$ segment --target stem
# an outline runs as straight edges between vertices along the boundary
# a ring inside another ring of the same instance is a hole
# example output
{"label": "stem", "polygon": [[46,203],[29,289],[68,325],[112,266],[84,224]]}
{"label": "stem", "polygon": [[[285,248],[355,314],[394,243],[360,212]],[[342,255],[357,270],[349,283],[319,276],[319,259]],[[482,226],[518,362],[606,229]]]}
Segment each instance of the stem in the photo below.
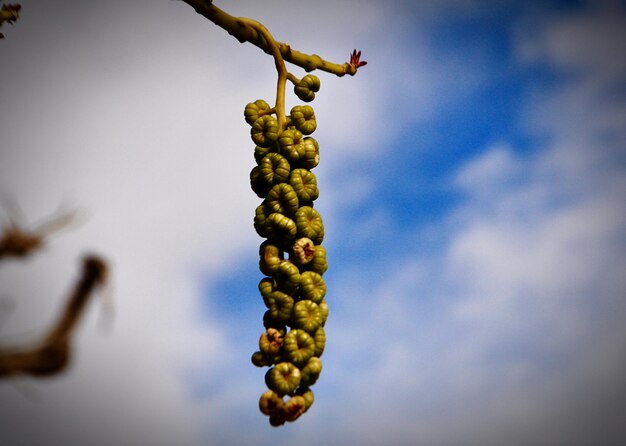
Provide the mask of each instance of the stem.
{"label": "stem", "polygon": [[256,30],[263,38],[266,44],[269,48],[274,59],[276,68],[278,73],[276,101],[275,107],[279,129],[282,131],[284,129],[286,121],[285,110],[285,87],[288,74],[282,55],[275,40],[267,28],[257,21],[247,18],[238,18],[240,22],[249,26]]}
{"label": "stem", "polygon": [[101,258],[90,256],[83,260],[82,274],[72,293],[69,297],[62,313],[56,323],[50,329],[47,336],[37,345],[33,348],[25,350],[19,350],[0,348],[0,379],[23,374],[28,374],[40,377],[51,376],[61,373],[67,366],[70,359],[71,351],[70,343],[72,334],[83,312],[88,300],[96,288],[103,285],[106,279],[107,265]]}
{"label": "stem", "polygon": [[[230,15],[212,4],[211,0],[182,0],[186,3],[193,7],[197,13],[203,16],[224,29],[242,43],[249,42],[253,44],[269,54],[273,54],[269,44],[251,24],[247,23],[243,20]],[[287,43],[275,42],[281,55],[284,60],[301,67],[308,72],[318,69],[324,71],[340,76],[344,76],[345,74],[354,75],[357,71],[357,67],[349,63],[339,64],[329,62],[316,55],[309,55],[292,49]]]}
{"label": "stem", "polygon": [[287,79],[293,83],[295,85],[296,85],[301,81],[296,76],[289,72],[287,74]]}

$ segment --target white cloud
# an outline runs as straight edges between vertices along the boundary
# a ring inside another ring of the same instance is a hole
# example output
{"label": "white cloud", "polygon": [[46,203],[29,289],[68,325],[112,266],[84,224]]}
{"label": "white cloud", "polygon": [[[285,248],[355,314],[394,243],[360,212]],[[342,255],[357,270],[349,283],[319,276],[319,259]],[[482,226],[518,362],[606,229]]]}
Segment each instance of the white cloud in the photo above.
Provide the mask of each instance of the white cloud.
{"label": "white cloud", "polygon": [[[601,397],[610,393],[596,376],[615,384],[624,365],[617,348],[623,344],[623,240],[626,218],[621,204],[626,182],[623,165],[615,162],[619,138],[623,138],[623,103],[598,99],[601,74],[557,91],[541,91],[544,101],[528,104],[528,114],[539,118],[552,139],[540,155],[517,156],[506,142],[491,147],[453,178],[468,200],[437,228],[440,238],[449,237],[446,251],[431,257],[416,251],[388,253],[366,271],[356,268],[335,279],[323,373],[314,410],[295,425],[271,431],[255,407],[263,373],[239,361],[241,349],[231,324],[199,310],[198,276],[218,278],[258,241],[249,223],[257,202],[247,185],[252,146],[241,113],[246,101],[273,96],[274,72],[269,57],[217,30],[182,3],[166,4],[172,23],[157,29],[161,14],[149,15],[143,28],[134,20],[143,3],[112,28],[111,22],[92,19],[80,25],[98,38],[78,40],[61,13],[33,15],[33,22],[53,24],[54,34],[29,43],[26,52],[42,45],[41,58],[19,58],[5,75],[14,85],[0,111],[4,149],[0,169],[2,187],[10,187],[31,217],[45,215],[63,198],[89,208],[91,217],[84,226],[53,238],[46,251],[26,264],[1,265],[2,291],[17,303],[1,334],[19,338],[48,324],[76,273],[78,256],[86,249],[102,252],[111,262],[116,315],[112,333],[102,336],[95,327],[101,302],[93,302],[77,336],[77,357],[70,374],[52,382],[19,384],[38,393],[41,403],[30,403],[8,382],[0,387],[4,439],[40,445],[52,438],[66,444],[93,444],[96,437],[104,444],[199,444],[199,433],[220,444],[266,443],[333,444],[379,444],[382,436],[399,444],[493,444],[514,434],[534,445],[559,439],[528,437],[553,421],[558,435],[566,432],[569,419],[596,429],[598,418],[562,409],[563,418],[555,420],[553,410],[591,401],[598,414],[608,414]],[[426,117],[440,102],[446,77],[436,79],[441,65],[424,66],[431,56],[418,42],[399,42],[400,33],[386,33],[394,9],[370,3],[358,13],[363,22],[349,25],[356,43],[376,29],[363,54],[371,63],[352,80],[323,76],[318,105],[320,142],[338,153],[326,152],[321,174],[340,171],[338,162],[385,151],[384,143],[399,125]],[[293,46],[343,60],[355,42],[342,49],[336,43],[347,36],[341,17],[351,16],[353,3],[333,3],[337,13],[328,19],[325,8],[309,11],[315,23],[331,20],[318,48],[307,48],[290,2],[277,2],[281,15],[263,9],[261,3],[232,5],[234,13],[259,17],[278,37],[295,35]],[[533,44],[539,54],[560,53],[548,61],[585,70],[601,70],[594,47],[558,45],[571,40],[545,32]],[[328,190],[325,207],[367,197],[373,185],[358,177],[339,193]],[[395,116],[399,92],[421,101],[415,116]],[[198,400],[184,381],[199,378],[216,385],[210,397]],[[362,226],[363,237],[389,222],[383,208]],[[612,145],[598,150],[597,130],[609,127],[617,135]],[[575,34],[589,25],[586,21],[556,27]],[[570,392],[584,384],[589,391],[571,400]],[[27,75],[19,77],[19,64],[28,63]],[[411,24],[399,21],[395,30],[403,30]],[[417,60],[402,57],[410,48]]]}
{"label": "white cloud", "polygon": [[[158,27],[146,24],[156,16],[165,17],[163,10],[153,15],[131,8],[113,25],[102,17],[89,21],[89,33],[77,38],[78,29],[67,26],[52,39],[45,32],[68,20],[63,11],[47,12],[24,4],[24,24],[39,23],[23,47],[23,55],[12,60],[12,70],[3,72],[3,84],[12,86],[5,96],[1,113],[3,148],[0,172],[3,193],[13,194],[31,219],[47,215],[64,199],[88,210],[89,217],[83,225],[52,238],[45,249],[28,262],[1,265],[2,293],[15,301],[15,311],[7,316],[2,327],[3,342],[34,340],[54,318],[77,274],[80,256],[88,250],[103,255],[111,265],[111,292],[116,305],[111,334],[98,333],[96,321],[102,303],[96,298],[76,334],[76,355],[68,374],[48,381],[24,381],[22,386],[39,397],[34,403],[19,393],[10,381],[0,386],[0,404],[3,414],[0,443],[41,445],[52,441],[65,444],[196,444],[203,422],[183,379],[191,368],[202,368],[208,376],[229,360],[229,340],[220,321],[200,317],[198,275],[222,273],[236,252],[256,239],[250,221],[256,201],[248,186],[248,173],[253,161],[242,111],[250,91],[238,87],[246,82],[248,73],[214,65],[214,60],[224,59],[229,50],[201,41],[206,24],[195,22],[195,13],[179,3],[171,18],[187,31],[188,42],[175,35],[164,36]],[[134,46],[137,29],[142,29],[145,44]],[[32,58],[38,44],[44,52],[44,58]],[[233,67],[242,68],[244,59],[232,59]],[[58,45],[69,38],[72,45]]]}
{"label": "white cloud", "polygon": [[[393,264],[352,271],[334,286],[339,300],[334,311],[342,326],[332,326],[333,347],[328,356],[333,376],[346,387],[333,389],[352,410],[346,430],[360,425],[359,442],[375,445],[382,437],[397,444],[414,444],[418,439],[424,444],[587,444],[598,437],[613,445],[626,437],[618,419],[624,404],[611,405],[611,392],[618,399],[623,396],[622,375],[625,363],[621,346],[626,338],[622,322],[624,315],[626,216],[622,201],[626,193],[626,174],[620,149],[626,129],[611,113],[624,111],[623,99],[602,95],[609,78],[594,74],[598,63],[593,47],[578,47],[582,78],[554,89],[542,90],[543,100],[527,104],[531,123],[547,102],[559,113],[545,113],[542,128],[548,142],[531,154],[518,154],[505,143],[492,146],[461,169],[452,182],[467,198],[439,228],[449,236],[446,250],[436,258],[398,252]],[[574,17],[566,27],[575,35],[581,26],[583,35],[592,24],[605,45],[611,45],[611,26],[605,34],[596,18]],[[613,138],[609,139],[597,129],[611,127]],[[539,37],[536,45],[552,45]],[[561,59],[551,60],[561,68]]]}

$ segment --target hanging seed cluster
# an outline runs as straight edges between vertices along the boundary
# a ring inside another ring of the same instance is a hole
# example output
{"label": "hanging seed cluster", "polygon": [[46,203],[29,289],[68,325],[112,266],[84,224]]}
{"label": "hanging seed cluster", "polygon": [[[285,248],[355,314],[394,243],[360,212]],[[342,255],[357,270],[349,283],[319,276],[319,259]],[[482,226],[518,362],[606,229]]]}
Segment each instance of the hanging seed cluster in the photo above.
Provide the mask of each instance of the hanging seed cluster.
{"label": "hanging seed cluster", "polygon": [[[246,120],[251,126],[251,136],[256,146],[254,156],[257,164],[250,173],[251,189],[263,200],[256,210],[254,218],[255,231],[264,239],[260,246],[260,271],[265,275],[258,287],[267,310],[263,318],[264,331],[259,338],[259,350],[252,355],[252,363],[259,367],[270,367],[265,376],[265,383],[269,389],[260,397],[259,406],[262,413],[268,416],[271,425],[276,426],[295,420],[310,408],[314,398],[311,387],[317,380],[322,370],[321,356],[325,346],[324,325],[328,315],[328,307],[325,299],[326,285],[322,276],[327,269],[326,250],[321,245],[324,238],[324,226],[320,215],[313,205],[319,194],[316,177],[312,171],[319,163],[319,145],[310,135],[317,129],[313,107],[306,105],[292,107],[283,130],[273,115],[274,110],[263,99],[247,104],[244,114]],[[295,94],[306,103],[312,101],[320,86],[319,78],[309,74],[295,84]]]}

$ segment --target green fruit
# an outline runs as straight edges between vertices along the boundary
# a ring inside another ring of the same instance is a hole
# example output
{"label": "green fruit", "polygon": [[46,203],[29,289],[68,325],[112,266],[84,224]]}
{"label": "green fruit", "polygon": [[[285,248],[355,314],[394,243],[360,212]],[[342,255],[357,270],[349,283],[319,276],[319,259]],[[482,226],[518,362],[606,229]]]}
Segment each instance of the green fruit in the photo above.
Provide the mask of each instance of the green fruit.
{"label": "green fruit", "polygon": [[305,401],[305,412],[311,407],[314,402],[314,395],[312,391],[308,387],[304,387],[302,386],[297,389],[296,394],[303,397]]}
{"label": "green fruit", "polygon": [[283,399],[277,394],[273,390],[268,390],[261,395],[259,402],[259,408],[262,413],[269,416],[274,413],[278,412],[282,410],[283,403]]}
{"label": "green fruit", "polygon": [[294,303],[294,298],[281,291],[274,291],[269,295],[265,301],[269,309],[269,314],[273,322],[283,323],[289,321],[292,315]]}
{"label": "green fruit", "polygon": [[315,341],[306,331],[299,329],[291,329],[283,339],[283,351],[286,358],[298,367],[304,366],[313,355],[315,351]]}
{"label": "green fruit", "polygon": [[301,206],[296,212],[295,217],[295,221],[297,228],[297,233],[298,237],[305,237],[311,239],[315,245],[319,245],[322,243],[324,236],[324,226],[320,214],[312,206]]}
{"label": "green fruit", "polygon": [[319,307],[322,318],[322,326],[324,326],[326,322],[329,312],[328,306],[326,301],[324,300],[317,306]]}
{"label": "green fruit", "polygon": [[256,145],[267,148],[272,146],[278,139],[279,134],[278,121],[272,115],[264,115],[259,118],[252,124],[251,133],[252,139]]}
{"label": "green fruit", "polygon": [[[283,259],[283,251],[276,246],[266,241],[260,245],[260,256],[259,267],[261,272],[266,275],[271,276],[275,273],[278,267]],[[262,295],[264,293],[261,291]]]}
{"label": "green fruit", "polygon": [[320,245],[315,245],[314,248],[314,253],[313,258],[306,266],[307,270],[315,272],[322,275],[326,272],[328,268],[328,264],[326,258],[326,249]]}
{"label": "green fruit", "polygon": [[[324,328],[320,326],[316,331],[313,336],[315,344],[315,348],[314,355],[316,357],[321,357],[323,353],[325,348],[326,338]],[[327,318],[327,311],[325,316]],[[321,313],[324,315],[324,312]]]}
{"label": "green fruit", "polygon": [[322,301],[326,294],[327,288],[324,280],[320,274],[312,271],[305,271],[301,273],[300,290],[300,298],[310,300],[318,304]]}
{"label": "green fruit", "polygon": [[262,352],[258,351],[252,354],[251,361],[255,366],[260,367],[268,366],[272,364],[272,362],[268,360]]}
{"label": "green fruit", "polygon": [[271,426],[276,427],[280,426],[284,424],[285,424],[286,420],[284,412],[281,409],[281,411],[273,413],[269,416],[269,421]]}
{"label": "green fruit", "polygon": [[301,396],[294,396],[290,398],[283,404],[282,411],[284,414],[286,421],[293,422],[302,415],[305,411],[306,403],[305,399]]}
{"label": "green fruit", "polygon": [[319,146],[316,140],[312,137],[305,137],[303,141],[304,147],[304,153],[300,159],[297,164],[299,168],[300,167],[307,169],[312,169],[318,165],[320,160],[319,151]]}
{"label": "green fruit", "polygon": [[272,186],[262,177],[260,166],[255,166],[251,171],[249,176],[250,180],[250,184],[252,189],[259,198],[265,198],[270,190]]}
{"label": "green fruit", "polygon": [[[274,328],[281,331],[281,332],[285,332],[286,329],[285,322],[278,321],[273,318],[271,310],[268,309],[263,316],[263,324],[264,328],[268,329],[270,328]],[[271,306],[267,302],[269,302],[269,298],[266,303],[268,308]]]}
{"label": "green fruit", "polygon": [[262,160],[267,154],[276,152],[276,147],[277,146],[273,145],[269,147],[261,147],[257,145],[256,147],[255,145],[254,157],[257,164],[260,164]]}
{"label": "green fruit", "polygon": [[[267,309],[263,316],[264,331],[258,341],[259,350],[252,354],[251,361],[257,367],[270,366],[264,378],[269,390],[260,396],[259,411],[268,416],[271,426],[279,426],[298,418],[312,406],[315,397],[309,387],[317,381],[322,370],[321,356],[325,348],[326,338],[324,328],[328,315],[328,306],[325,300],[327,289],[322,276],[328,268],[325,248],[320,245],[324,239],[324,223],[312,203],[320,196],[316,176],[310,171],[320,163],[319,146],[315,139],[307,136],[316,130],[316,120],[313,108],[308,105],[293,106],[283,126],[279,126],[275,111],[266,101],[259,100],[245,105],[244,118],[251,125],[250,134],[255,144],[254,157],[257,165],[250,171],[250,185],[255,194],[264,200],[255,210],[254,227],[258,235],[266,239],[259,247],[259,269],[265,276],[257,285]],[[319,77],[307,73],[294,87],[295,94],[306,103],[312,101],[320,87]]]}
{"label": "green fruit", "polygon": [[321,312],[317,304],[310,300],[301,300],[294,304],[291,322],[293,327],[303,330],[310,334],[314,334],[317,329],[321,327],[323,321]]}
{"label": "green fruit", "polygon": [[302,101],[307,102],[311,102],[315,97],[315,92],[318,92],[320,88],[320,81],[318,77],[311,74],[307,74],[301,79],[299,83],[294,86],[294,92]]}
{"label": "green fruit", "polygon": [[264,356],[268,358],[272,358],[278,356],[282,342],[282,335],[280,331],[274,328],[270,328],[260,336],[259,341],[259,347],[260,351]]}
{"label": "green fruit", "polygon": [[264,277],[259,283],[258,288],[261,294],[264,298],[276,290],[274,280],[268,277]]}
{"label": "green fruit", "polygon": [[265,210],[265,206],[262,204],[255,209],[254,226],[257,233],[262,237],[267,237],[269,233],[269,226],[267,220],[267,215]]}
{"label": "green fruit", "polygon": [[297,162],[305,153],[305,144],[302,133],[296,129],[288,129],[282,132],[278,140],[278,152],[286,158],[291,163]]}
{"label": "green fruit", "polygon": [[317,180],[315,174],[306,169],[300,168],[292,170],[289,176],[289,183],[293,188],[301,205],[305,203],[310,203],[319,197],[319,192],[317,184]]}
{"label": "green fruit", "polygon": [[316,357],[311,357],[305,366],[300,370],[301,374],[301,385],[307,387],[312,385],[316,382],[320,375],[322,370],[322,363],[320,359]]}
{"label": "green fruit", "polygon": [[294,240],[297,232],[296,224],[293,220],[280,213],[270,213],[264,221],[264,226],[262,226],[265,235],[269,240],[280,244],[281,245],[287,245]]}
{"label": "green fruit", "polygon": [[301,374],[299,369],[293,364],[289,362],[282,362],[277,364],[266,373],[266,383],[268,387],[280,396],[293,394],[299,385],[301,380]]}
{"label": "green fruit", "polygon": [[273,277],[276,283],[278,289],[283,291],[291,295],[295,294],[299,287],[301,279],[299,268],[289,260],[282,260],[274,274]]}
{"label": "green fruit", "polygon": [[273,186],[267,194],[265,201],[266,210],[268,214],[277,213],[290,217],[293,216],[298,209],[299,203],[298,197],[293,187],[287,183],[280,183]]}
{"label": "green fruit", "polygon": [[312,107],[308,105],[304,105],[300,106],[296,106],[291,109],[290,117],[291,119],[290,124],[296,127],[301,133],[305,135],[309,135],[315,131],[316,127],[316,121],[314,111]]}
{"label": "green fruit", "polygon": [[271,152],[265,155],[261,160],[258,166],[260,176],[268,187],[268,189],[277,184],[287,182],[290,172],[290,165],[286,158],[279,154]]}
{"label": "green fruit", "polygon": [[261,117],[262,112],[269,110],[270,108],[269,104],[265,100],[259,99],[254,102],[248,103],[245,108],[244,112],[244,116],[247,123],[251,125],[259,118]]}

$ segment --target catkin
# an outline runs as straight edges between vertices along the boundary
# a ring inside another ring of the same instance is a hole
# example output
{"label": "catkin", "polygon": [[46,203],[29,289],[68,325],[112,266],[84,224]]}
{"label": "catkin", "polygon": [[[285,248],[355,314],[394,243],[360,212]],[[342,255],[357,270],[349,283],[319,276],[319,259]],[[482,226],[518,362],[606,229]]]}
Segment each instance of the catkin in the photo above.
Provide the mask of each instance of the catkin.
{"label": "catkin", "polygon": [[[257,367],[270,367],[264,378],[268,389],[260,397],[259,408],[273,426],[279,426],[288,421],[294,421],[311,407],[315,398],[310,387],[318,380],[322,369],[321,357],[326,341],[324,327],[328,314],[328,306],[325,299],[326,285],[322,276],[327,269],[326,251],[321,245],[324,238],[323,220],[313,203],[320,196],[316,176],[311,170],[319,164],[319,144],[311,135],[316,129],[314,109],[309,105],[294,106],[291,110],[284,129],[279,128],[277,120],[271,115],[268,103],[260,99],[245,105],[244,117],[251,126],[251,137],[256,146],[254,152],[255,165],[250,173],[251,189],[263,201],[255,210],[254,227],[259,236],[265,239],[259,247],[259,269],[265,276],[259,283],[259,291],[267,310],[263,318],[264,331],[259,338],[259,350],[253,353],[252,362]],[[305,102],[312,101],[320,86],[319,78],[308,73],[294,88],[296,95]]]}

